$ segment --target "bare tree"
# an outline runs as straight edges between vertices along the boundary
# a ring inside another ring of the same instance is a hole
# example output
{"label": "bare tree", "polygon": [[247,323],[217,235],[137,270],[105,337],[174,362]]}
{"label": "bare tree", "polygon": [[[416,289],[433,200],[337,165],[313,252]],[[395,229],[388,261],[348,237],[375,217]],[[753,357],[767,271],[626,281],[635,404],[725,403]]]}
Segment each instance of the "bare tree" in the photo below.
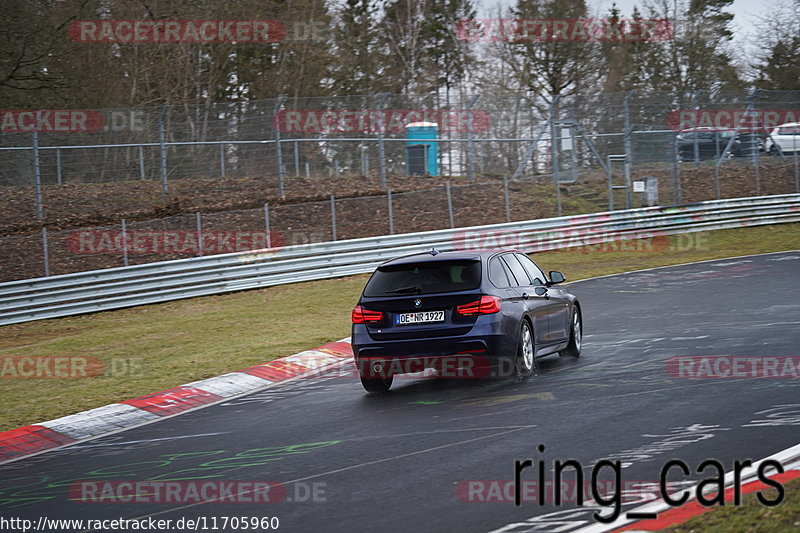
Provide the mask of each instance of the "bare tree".
{"label": "bare tree", "polygon": [[759,88],[775,90],[800,90],[800,0],[784,0],[781,4],[774,6],[769,13],[761,18],[756,36],[760,52],[752,65],[754,81]]}
{"label": "bare tree", "polygon": [[67,38],[67,30],[69,23],[92,11],[92,3],[88,0],[41,1],[21,2],[10,0],[1,0],[0,7],[3,16],[0,20],[0,96],[7,107],[25,107],[37,102],[47,105],[62,105],[70,103],[70,93],[81,86],[83,78],[69,68],[76,60],[81,47]]}

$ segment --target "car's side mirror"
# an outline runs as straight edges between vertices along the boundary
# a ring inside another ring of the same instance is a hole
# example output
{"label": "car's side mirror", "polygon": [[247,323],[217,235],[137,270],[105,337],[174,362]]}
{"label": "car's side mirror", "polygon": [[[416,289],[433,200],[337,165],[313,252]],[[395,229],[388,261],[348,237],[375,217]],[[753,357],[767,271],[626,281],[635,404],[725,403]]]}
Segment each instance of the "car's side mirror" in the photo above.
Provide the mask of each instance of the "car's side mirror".
{"label": "car's side mirror", "polygon": [[566,281],[564,274],[559,271],[550,271],[549,273],[550,281],[546,284],[549,286],[564,282]]}

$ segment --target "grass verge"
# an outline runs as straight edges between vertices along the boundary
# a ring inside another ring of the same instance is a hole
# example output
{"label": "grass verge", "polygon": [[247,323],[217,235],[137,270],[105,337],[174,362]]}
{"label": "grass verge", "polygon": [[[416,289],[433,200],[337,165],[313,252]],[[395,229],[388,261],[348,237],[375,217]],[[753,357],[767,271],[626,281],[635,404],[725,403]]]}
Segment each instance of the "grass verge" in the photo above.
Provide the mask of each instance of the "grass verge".
{"label": "grass verge", "polygon": [[[692,533],[696,532],[713,533],[747,533],[795,531],[800,530],[800,480],[796,479],[784,485],[785,495],[783,501],[779,506],[769,507],[762,505],[756,498],[755,494],[743,495],[742,506],[733,506],[719,507],[691,519],[684,523],[664,530],[671,533]],[[764,492],[764,497],[773,500],[777,497],[777,492],[773,489]]]}
{"label": "grass verge", "polygon": [[[359,276],[294,284],[238,293],[206,297],[109,312],[0,327],[0,384],[0,431],[47,420],[259,364],[348,336],[350,312],[368,276]],[[671,237],[666,246],[656,251],[646,246],[607,245],[578,250],[537,253],[534,257],[544,270],[561,270],[572,280],[645,268],[703,260],[800,248],[800,223],[750,228],[741,228]],[[80,379],[15,378],[7,365],[10,356],[85,356],[100,359],[108,372],[100,376]]]}

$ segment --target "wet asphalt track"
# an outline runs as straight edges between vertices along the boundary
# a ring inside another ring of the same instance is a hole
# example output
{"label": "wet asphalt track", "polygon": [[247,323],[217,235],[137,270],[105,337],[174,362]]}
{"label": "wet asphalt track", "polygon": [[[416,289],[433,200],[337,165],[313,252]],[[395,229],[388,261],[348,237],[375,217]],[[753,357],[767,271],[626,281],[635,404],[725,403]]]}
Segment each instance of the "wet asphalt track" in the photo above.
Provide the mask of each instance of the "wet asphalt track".
{"label": "wet asphalt track", "polygon": [[[176,520],[182,517],[278,516],[281,531],[485,531],[568,507],[541,506],[533,503],[463,501],[456,493],[469,480],[513,480],[516,459],[577,460],[587,469],[604,457],[623,461],[622,481],[655,480],[664,461],[680,457],[693,469],[705,458],[717,458],[729,471],[734,459],[760,459],[800,442],[800,379],[689,379],[670,377],[664,364],[669,357],[691,355],[796,356],[800,347],[800,251],[666,268],[578,282],[570,286],[583,304],[586,330],[582,358],[570,360],[553,356],[540,360],[540,376],[522,381],[397,380],[388,396],[367,396],[353,377],[302,379],[107,437],[0,466],[0,517],[100,518],[151,517]],[[68,487],[77,480],[147,480],[190,479],[273,481],[287,483],[289,501],[267,504],[211,504],[77,503],[68,500]],[[315,487],[318,501],[306,501]],[[547,447],[543,455],[535,450],[540,443]],[[522,477],[535,479],[530,470]]]}

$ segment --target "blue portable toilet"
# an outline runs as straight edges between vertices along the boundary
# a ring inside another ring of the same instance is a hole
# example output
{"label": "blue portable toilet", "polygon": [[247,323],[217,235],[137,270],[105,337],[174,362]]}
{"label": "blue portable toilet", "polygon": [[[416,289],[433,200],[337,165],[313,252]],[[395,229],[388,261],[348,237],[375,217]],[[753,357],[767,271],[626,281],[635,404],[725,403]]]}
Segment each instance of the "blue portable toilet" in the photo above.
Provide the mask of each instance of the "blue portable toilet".
{"label": "blue portable toilet", "polygon": [[406,159],[408,175],[423,175],[438,176],[438,142],[432,141],[438,138],[438,124],[430,122],[415,122],[406,125],[406,135],[408,140],[406,144]]}

